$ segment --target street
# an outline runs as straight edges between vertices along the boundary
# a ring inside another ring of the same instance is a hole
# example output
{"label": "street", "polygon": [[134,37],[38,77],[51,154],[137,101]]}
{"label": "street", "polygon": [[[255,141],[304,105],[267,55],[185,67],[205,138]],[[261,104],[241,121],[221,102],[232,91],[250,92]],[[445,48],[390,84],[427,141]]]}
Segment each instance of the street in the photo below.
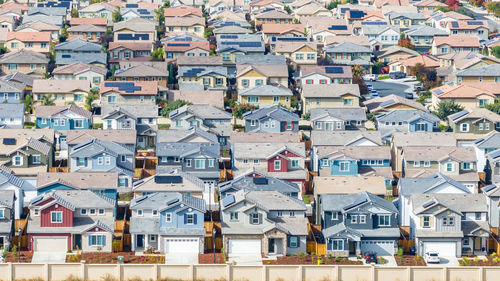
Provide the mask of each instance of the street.
{"label": "street", "polygon": [[401,82],[387,82],[377,81],[373,82],[367,81],[366,83],[372,85],[374,89],[378,92],[380,97],[383,97],[391,94],[395,94],[404,97],[405,95],[405,91],[409,88],[411,84],[410,83],[406,84],[404,84]]}

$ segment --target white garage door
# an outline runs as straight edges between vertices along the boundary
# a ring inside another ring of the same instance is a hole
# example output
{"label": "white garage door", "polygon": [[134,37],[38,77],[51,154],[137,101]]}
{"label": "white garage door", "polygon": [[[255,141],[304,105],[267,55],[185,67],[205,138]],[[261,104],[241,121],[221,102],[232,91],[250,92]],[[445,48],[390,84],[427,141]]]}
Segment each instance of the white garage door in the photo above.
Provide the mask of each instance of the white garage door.
{"label": "white garage door", "polygon": [[394,241],[392,240],[375,240],[371,241],[361,241],[361,253],[370,252],[368,251],[377,253],[377,255],[393,255],[394,253]]}
{"label": "white garage door", "polygon": [[36,237],[34,240],[34,246],[35,244],[34,250],[40,252],[67,252],[67,237]]}
{"label": "white garage door", "polygon": [[434,251],[438,252],[439,256],[447,256],[451,257],[451,256],[455,257],[456,255],[456,243],[454,242],[423,242],[423,254],[429,251]]}
{"label": "white garage door", "polygon": [[228,245],[229,249],[228,250],[230,254],[261,254],[261,240],[259,239],[229,239]]}
{"label": "white garage door", "polygon": [[196,254],[199,253],[199,238],[165,238],[165,253],[192,253]]}

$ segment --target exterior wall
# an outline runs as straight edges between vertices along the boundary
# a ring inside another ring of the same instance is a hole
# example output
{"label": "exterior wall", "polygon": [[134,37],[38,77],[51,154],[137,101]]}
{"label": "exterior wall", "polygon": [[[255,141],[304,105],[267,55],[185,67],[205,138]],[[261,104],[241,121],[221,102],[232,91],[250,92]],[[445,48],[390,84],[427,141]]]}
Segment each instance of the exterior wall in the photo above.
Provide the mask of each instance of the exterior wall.
{"label": "exterior wall", "polygon": [[[339,98],[308,98],[302,97],[302,101],[304,109],[304,113],[308,113],[311,108],[324,108],[347,107],[359,107],[359,97],[349,95],[345,95]],[[352,98],[352,105],[345,105],[344,100]]]}
{"label": "exterior wall", "polygon": [[[152,95],[146,95],[142,96],[136,95],[121,95],[117,93],[113,92],[109,92],[101,95],[101,103],[104,105],[114,105],[118,104],[129,105],[135,105],[139,104],[146,105],[155,105],[156,103],[156,96]],[[116,103],[109,103],[108,101],[108,97],[111,96],[115,96],[116,98]]]}
{"label": "exterior wall", "polygon": [[469,127],[468,133],[479,134],[484,134],[488,133],[497,129],[496,124],[492,122],[485,119],[484,119],[480,122],[476,119],[467,118],[467,119],[460,120],[458,123],[449,122],[454,132],[465,132],[460,128],[462,128],[462,124],[468,124],[468,129]]}
{"label": "exterior wall", "polygon": [[[455,103],[462,105],[465,109],[473,109],[478,108],[480,107],[479,102],[480,99],[487,100],[486,104],[492,104],[495,102],[495,98],[487,95],[481,95],[475,98],[457,98],[453,99]],[[440,101],[443,100],[453,100],[451,99],[440,99],[434,94],[432,94],[432,108],[436,110]]]}
{"label": "exterior wall", "polygon": [[39,53],[47,54],[50,53],[51,43],[50,41],[44,42],[34,42],[32,43],[32,47],[30,47],[23,42],[16,39],[12,39],[14,40],[6,41],[5,46],[9,52],[13,52],[18,51],[22,49],[25,49],[33,51]]}
{"label": "exterior wall", "polygon": [[117,80],[122,81],[157,81],[158,85],[160,85],[164,87],[167,87],[167,82],[168,76],[148,76],[146,77],[117,77]]}
{"label": "exterior wall", "polygon": [[[18,152],[14,153],[8,157],[4,155],[0,155],[0,161],[5,161],[10,160],[15,156],[21,156],[22,158],[22,165],[18,166],[13,165],[13,163],[11,162],[5,164],[7,167],[15,169],[16,168],[26,168],[51,165],[52,161],[52,156],[51,151],[48,156],[44,154],[30,148],[29,149],[24,151],[26,153],[20,153]],[[33,164],[32,154],[33,155],[40,155],[40,164]]]}
{"label": "exterior wall", "polygon": [[110,50],[110,54],[109,56],[110,60],[114,61],[119,60],[129,60],[138,57],[146,56],[150,56],[152,47],[151,48],[150,50],[136,50],[136,51],[123,48],[124,47],[119,47],[112,50]]}
{"label": "exterior wall", "polygon": [[314,50],[306,46],[304,46],[304,47],[292,53],[288,53],[276,51],[277,55],[283,55],[288,58],[293,62],[300,65],[316,64],[317,62],[317,51]]}
{"label": "exterior wall", "polygon": [[[76,127],[75,129],[75,119],[59,118],[49,119],[45,118],[37,117],[35,123],[36,121],[36,128],[49,128],[57,130],[68,130],[77,129]],[[91,128],[90,119],[86,119],[80,118],[83,119],[83,127],[78,129],[89,129]],[[64,126],[60,126],[61,119],[64,119]],[[56,126],[54,120],[58,119],[58,125]]]}
{"label": "exterior wall", "polygon": [[[95,230],[91,230],[93,231],[89,231],[82,234],[81,242],[82,246],[82,251],[85,252],[112,252],[112,245],[113,237],[112,233],[100,230],[96,232]],[[89,236],[93,234],[105,235],[105,244],[104,246],[100,246],[101,250],[98,250],[99,246],[90,246],[89,243]]]}
{"label": "exterior wall", "polygon": [[[73,225],[73,212],[65,207],[61,206],[55,206],[59,204],[55,204],[45,209],[41,210],[40,215],[41,219],[40,222],[40,226],[43,227],[72,227]],[[53,211],[58,211],[62,212],[62,223],[52,223],[51,220],[51,212],[55,212]]]}
{"label": "exterior wall", "polygon": [[[74,103],[79,106],[83,107],[85,103],[85,100],[88,94],[89,93],[85,92],[77,90],[77,91],[65,93],[41,93],[33,92],[33,97],[35,101],[37,101],[42,100],[43,96],[52,94],[52,98],[55,98],[54,103],[59,106],[67,105],[70,103]],[[77,96],[82,98],[81,99],[74,100]]]}
{"label": "exterior wall", "polygon": [[270,107],[279,104],[288,107],[292,106],[291,105],[291,96],[278,96],[279,100],[279,102],[275,102],[274,99],[275,96],[258,96],[258,102],[256,103],[252,102],[248,102],[248,96],[244,96],[238,95],[238,102],[241,104],[250,104],[257,105],[260,107]]}
{"label": "exterior wall", "polygon": [[[214,76],[193,77],[189,77],[183,76],[185,77],[180,77],[179,80],[180,81],[191,83],[195,82],[196,83],[203,85],[205,88],[209,88],[226,87],[227,83],[227,78],[223,76]],[[217,79],[222,79],[220,84],[217,84]],[[208,83],[204,84],[204,80],[208,79]]]}
{"label": "exterior wall", "polygon": [[[274,83],[279,84],[285,87],[289,86],[288,85],[288,81],[286,77],[267,77],[254,70],[252,70],[238,77],[237,78],[237,86],[239,91],[240,91],[247,88],[251,88],[257,86],[256,80],[262,80],[262,85],[267,85],[271,83]],[[248,86],[243,86],[243,81],[241,80],[248,80]]]}
{"label": "exterior wall", "polygon": [[29,74],[31,76],[37,77],[41,77],[43,75],[30,74],[33,70],[32,67],[36,67],[36,71],[37,70],[42,73],[45,73],[47,68],[47,64],[10,64],[11,66],[10,70],[9,68],[9,64],[2,64],[1,67],[2,73],[6,75],[11,74],[18,72],[25,74]]}
{"label": "exterior wall", "polygon": [[319,74],[314,74],[301,78],[300,83],[302,84],[300,85],[313,84],[333,84],[331,83],[340,84],[352,84],[352,79],[350,78],[332,78]]}
{"label": "exterior wall", "polygon": [[194,25],[189,27],[181,26],[165,26],[165,28],[167,35],[168,36],[177,34],[192,33],[202,38],[204,37],[204,26],[202,25]]}
{"label": "exterior wall", "polygon": [[19,104],[21,99],[22,99],[22,94],[21,92],[15,93],[11,93],[4,92],[0,93],[0,103],[7,103],[11,104],[11,103],[15,104]]}
{"label": "exterior wall", "polygon": [[[102,33],[106,33],[104,32],[74,32],[70,31],[69,33],[68,31],[68,40],[70,40],[74,38],[81,38],[85,40],[96,42],[99,41],[100,38]],[[90,38],[89,36],[90,34]]]}
{"label": "exterior wall", "polygon": [[54,75],[54,78],[58,80],[87,80],[91,81],[91,87],[98,87],[100,86],[100,82],[105,80],[105,75],[99,74],[92,71],[85,71],[87,72],[80,73],[76,75]]}
{"label": "exterior wall", "polygon": [[[250,132],[258,130],[262,132],[274,133],[281,132],[289,131],[294,132],[298,132],[299,125],[298,122],[292,122],[292,126],[291,129],[286,128],[287,124],[287,122],[281,122],[274,120],[269,119],[271,118],[265,118],[267,119],[260,120],[260,123],[257,119],[253,127],[252,124],[250,120],[245,120],[245,132]],[[280,125],[272,127],[271,125],[267,126],[266,127],[263,123],[266,121],[273,122]]]}

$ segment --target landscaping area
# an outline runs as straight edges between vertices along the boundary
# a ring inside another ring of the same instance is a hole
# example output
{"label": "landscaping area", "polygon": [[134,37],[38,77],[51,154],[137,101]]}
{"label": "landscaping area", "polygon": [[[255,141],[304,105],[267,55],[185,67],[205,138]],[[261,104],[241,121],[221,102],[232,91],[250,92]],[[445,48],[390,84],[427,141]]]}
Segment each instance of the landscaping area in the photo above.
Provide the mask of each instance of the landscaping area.
{"label": "landscaping area", "polygon": [[[30,251],[24,251],[16,252],[18,251],[6,252],[6,250],[3,254],[4,260],[5,258],[4,262],[11,262],[16,263],[19,261],[18,260],[22,263],[30,263],[32,259],[33,255],[34,254]],[[17,256],[20,255],[20,257]]]}
{"label": "landscaping area", "polygon": [[408,255],[398,255],[394,257],[398,266],[426,266],[426,264],[423,257],[422,256]]}
{"label": "landscaping area", "polygon": [[500,266],[500,258],[495,254],[491,254],[493,255],[487,256],[485,258],[473,257],[462,257],[459,261],[460,266]]}
{"label": "landscaping area", "polygon": [[300,254],[296,255],[276,257],[278,258],[275,260],[263,260],[263,265],[295,265],[299,264],[308,265],[362,265],[363,263],[361,259],[354,261],[350,260],[347,258],[334,257],[330,255],[319,255]]}
{"label": "landscaping area", "polygon": [[165,264],[165,255],[145,255],[137,256],[132,252],[126,252],[108,253],[96,252],[94,253],[82,253],[70,255],[66,255],[66,262],[78,262],[85,261],[85,263],[94,264],[114,264],[118,263],[118,257],[121,256],[123,257],[123,263],[134,264]]}
{"label": "landscaping area", "polygon": [[[199,254],[199,264],[214,264],[214,254],[212,253],[206,253],[202,254]],[[215,264],[225,264],[226,262],[227,257],[224,255],[220,253],[215,253]]]}

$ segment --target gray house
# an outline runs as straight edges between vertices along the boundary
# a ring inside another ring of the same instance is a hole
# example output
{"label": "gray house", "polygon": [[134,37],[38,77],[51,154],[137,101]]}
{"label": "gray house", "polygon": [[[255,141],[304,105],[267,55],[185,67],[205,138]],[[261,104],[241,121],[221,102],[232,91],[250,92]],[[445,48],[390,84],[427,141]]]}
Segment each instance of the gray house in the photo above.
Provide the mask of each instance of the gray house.
{"label": "gray house", "polygon": [[15,211],[14,206],[15,197],[14,195],[14,191],[10,190],[0,190],[0,248],[4,250],[4,246],[8,246],[10,243],[11,237],[14,231],[14,215]]}
{"label": "gray house", "polygon": [[224,249],[230,254],[259,255],[290,255],[296,253],[304,253],[306,249],[306,238],[308,233],[306,213],[306,206],[302,201],[292,198],[276,191],[247,191],[241,190],[221,200],[221,214],[223,241]]}
{"label": "gray house", "polygon": [[0,106],[0,129],[5,128],[20,129],[24,128],[24,104],[21,103],[17,104],[2,103]]}
{"label": "gray house", "polygon": [[379,255],[385,255],[392,256],[397,248],[397,241],[400,235],[397,218],[398,212],[395,206],[390,202],[373,194],[366,192],[351,194],[321,194],[319,200],[319,212],[316,216],[316,221],[321,223],[323,237],[327,245],[327,252],[335,256],[349,256],[351,253],[356,255],[370,251],[376,252]]}
{"label": "gray house", "polygon": [[14,82],[8,81],[0,80],[0,103],[17,104],[19,104],[23,98],[24,86]]}
{"label": "gray house", "polygon": [[378,129],[381,133],[384,142],[389,143],[394,132],[431,132],[440,131],[439,124],[440,120],[436,115],[420,110],[394,110],[386,113],[382,113],[376,116],[377,126]]}
{"label": "gray house", "polygon": [[365,110],[362,108],[310,108],[310,119],[313,130],[337,131],[352,130],[357,130],[364,129],[365,122],[367,121]]}
{"label": "gray house", "polygon": [[235,193],[240,190],[251,191],[276,191],[296,199],[301,199],[301,190],[299,186],[295,183],[268,176],[263,176],[260,172],[252,171],[247,174],[243,176],[238,177],[230,181],[224,182],[218,185],[218,189],[221,196],[219,197],[224,198]]}
{"label": "gray house", "polygon": [[243,119],[245,120],[245,132],[252,132],[275,133],[283,132],[287,131],[298,132],[299,130],[299,116],[280,106],[275,106],[267,108],[261,108],[254,111],[248,112],[243,115]]}
{"label": "gray house", "polygon": [[56,65],[65,65],[72,64],[76,62],[80,62],[93,65],[98,65],[107,66],[107,54],[101,52],[102,48],[100,44],[89,42],[80,38],[76,38],[57,45],[54,48],[56,59]]}

